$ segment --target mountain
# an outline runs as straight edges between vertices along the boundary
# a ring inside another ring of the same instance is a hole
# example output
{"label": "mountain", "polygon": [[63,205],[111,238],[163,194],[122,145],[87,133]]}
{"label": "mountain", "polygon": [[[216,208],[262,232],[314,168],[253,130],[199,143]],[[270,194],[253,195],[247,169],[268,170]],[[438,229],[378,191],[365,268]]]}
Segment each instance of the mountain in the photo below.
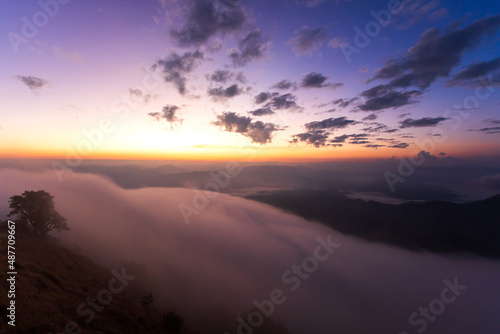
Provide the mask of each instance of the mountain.
{"label": "mountain", "polygon": [[280,191],[247,196],[247,198],[274,206],[303,217],[309,220],[321,222],[340,232],[375,242],[381,242],[412,250],[442,253],[467,253],[489,257],[500,258],[500,246],[498,242],[500,235],[500,195],[484,200],[460,204],[441,201],[419,202],[408,202],[398,205],[383,204],[371,201],[366,202],[358,199],[351,199],[339,192],[307,189]]}
{"label": "mountain", "polygon": [[[99,266],[85,257],[51,242],[45,241],[25,234],[16,233],[16,262],[15,299],[16,313],[16,328],[6,324],[9,301],[8,296],[8,285],[4,283],[0,287],[0,308],[2,312],[0,326],[0,333],[34,334],[39,333],[73,333],[76,328],[81,329],[83,333],[107,333],[111,334],[134,333],[167,333],[161,326],[163,320],[161,314],[155,310],[151,310],[148,321],[145,321],[145,311],[141,306],[138,298],[132,298],[133,285],[121,285],[118,275],[128,283],[127,279],[122,276],[122,268],[117,268],[114,273]],[[5,228],[3,228],[0,244],[0,269],[3,274],[7,273],[7,248]],[[195,334],[186,324],[180,333]],[[87,298],[93,299],[97,306],[94,310]],[[66,325],[74,330],[65,331]],[[124,273],[128,275],[126,267]],[[114,293],[109,291],[115,289]]]}

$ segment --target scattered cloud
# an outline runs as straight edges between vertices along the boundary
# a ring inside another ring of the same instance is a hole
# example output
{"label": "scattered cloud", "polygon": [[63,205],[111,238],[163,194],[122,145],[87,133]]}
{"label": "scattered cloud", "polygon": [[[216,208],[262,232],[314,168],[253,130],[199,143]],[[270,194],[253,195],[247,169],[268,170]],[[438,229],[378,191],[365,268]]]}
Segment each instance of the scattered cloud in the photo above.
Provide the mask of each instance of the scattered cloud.
{"label": "scattered cloud", "polygon": [[330,0],[296,0],[296,4],[300,6],[312,8],[313,7],[315,7],[325,3],[329,1]]}
{"label": "scattered cloud", "polygon": [[37,92],[49,83],[50,82],[44,79],[32,76],[27,76],[17,75],[15,78],[17,79],[27,86],[31,91],[36,92]]}
{"label": "scattered cloud", "polygon": [[335,88],[339,87],[343,85],[342,83],[331,83],[327,82],[328,78],[322,74],[316,72],[312,72],[307,74],[303,77],[301,84],[301,87],[306,88]]}
{"label": "scattered cloud", "polygon": [[281,90],[286,90],[295,89],[296,87],[296,83],[288,80],[281,80],[281,81],[273,85],[271,88]]}
{"label": "scattered cloud", "polygon": [[331,146],[327,141],[330,134],[323,130],[313,130],[303,133],[297,134],[292,137],[291,144],[295,144],[300,142],[304,142],[308,145],[311,145],[317,148],[325,146]]}
{"label": "scattered cloud", "polygon": [[170,123],[172,129],[174,129],[176,125],[178,125],[182,124],[183,120],[184,119],[179,119],[177,115],[180,108],[181,107],[179,107],[175,105],[165,105],[162,110],[161,112],[157,112],[149,113],[148,115],[157,121],[161,121],[163,119]]}
{"label": "scattered cloud", "polygon": [[388,146],[388,147],[393,148],[404,149],[408,147],[410,145],[407,143],[399,143],[397,144]]}
{"label": "scattered cloud", "polygon": [[171,37],[181,46],[198,46],[204,43],[212,37],[219,33],[223,35],[228,34],[232,34],[240,31],[246,21],[246,16],[243,11],[243,7],[238,7],[230,10],[216,7],[215,1],[207,0],[187,0],[188,9],[185,21],[178,30],[172,29],[170,32]]}
{"label": "scattered cloud", "polygon": [[254,110],[249,112],[249,113],[254,116],[258,116],[271,115],[276,113],[270,108],[271,107],[266,106],[265,107]]}
{"label": "scattered cloud", "polygon": [[218,88],[212,88],[207,91],[208,95],[215,101],[220,101],[228,99],[236,96],[241,94],[243,92],[242,91],[237,84],[235,84],[225,88],[220,87]]}
{"label": "scattered cloud", "polygon": [[364,121],[373,121],[377,119],[379,117],[375,114],[373,113],[367,116],[362,119]]}
{"label": "scattered cloud", "polygon": [[175,52],[170,53],[165,59],[160,59],[152,66],[153,70],[159,69],[162,73],[165,81],[174,84],[180,95],[185,95],[187,91],[186,86],[186,75],[194,70],[204,58],[204,53],[198,50],[193,52],[187,52],[182,55],[180,55]]}
{"label": "scattered cloud", "polygon": [[358,106],[361,111],[376,111],[391,108],[395,109],[407,105],[416,103],[415,98],[423,93],[417,90],[405,91],[398,91],[388,88],[388,86],[383,84],[371,88],[361,93],[362,97],[366,98],[365,102]]}
{"label": "scattered cloud", "polygon": [[144,93],[141,89],[135,88],[131,88],[130,90],[129,88],[129,93],[133,98],[135,100],[139,102],[149,103],[150,101],[156,97],[156,96],[153,95],[149,93]]}
{"label": "scattered cloud", "polygon": [[408,50],[407,54],[399,59],[394,58],[388,60],[384,66],[376,71],[375,74],[368,82],[380,79],[389,79],[391,80],[387,85],[389,89],[398,87],[405,88],[412,86],[417,87],[421,90],[428,88],[437,78],[448,77],[454,68],[460,63],[465,52],[473,49],[477,47],[485,36],[492,36],[498,32],[500,28],[500,15],[480,19],[463,28],[455,27],[447,29],[444,33],[440,33],[439,29],[435,28],[429,29],[422,34],[418,42]]}
{"label": "scattered cloud", "polygon": [[230,57],[234,66],[239,67],[243,66],[252,61],[261,59],[266,56],[268,51],[271,44],[272,43],[262,37],[262,33],[260,29],[256,29],[244,36],[238,43],[238,48],[231,49],[230,53]]}
{"label": "scattered cloud", "polygon": [[258,143],[262,145],[272,141],[273,132],[283,130],[282,128],[272,123],[264,123],[260,121],[254,121],[249,117],[239,115],[233,112],[225,112],[220,115],[217,115],[217,121],[213,122],[213,124],[222,128],[226,131],[231,132],[239,133],[251,139],[252,143]]}
{"label": "scattered cloud", "polygon": [[339,117],[337,118],[329,118],[321,121],[317,121],[311,122],[305,124],[305,128],[308,130],[331,129],[333,130],[346,128],[350,125],[358,124],[359,122],[352,120],[350,120],[345,117]]}
{"label": "scattered cloud", "polygon": [[327,37],[326,28],[320,27],[313,29],[308,26],[304,26],[300,29],[295,31],[293,36],[286,44],[291,45],[293,50],[297,56],[306,55],[312,56],[319,51]]}
{"label": "scattered cloud", "polygon": [[[459,72],[450,79],[447,83],[448,86],[460,86],[471,87],[475,88],[479,86],[500,86],[500,72],[498,71],[500,68],[500,56],[490,61],[481,62],[472,64],[465,69]],[[489,83],[485,77],[487,76],[491,74],[491,79]]]}
{"label": "scattered cloud", "polygon": [[426,127],[435,126],[439,124],[439,123],[449,119],[450,118],[438,117],[434,118],[428,117],[423,117],[425,118],[417,119],[413,119],[409,118],[404,120],[399,123],[401,124],[400,128],[421,127]]}

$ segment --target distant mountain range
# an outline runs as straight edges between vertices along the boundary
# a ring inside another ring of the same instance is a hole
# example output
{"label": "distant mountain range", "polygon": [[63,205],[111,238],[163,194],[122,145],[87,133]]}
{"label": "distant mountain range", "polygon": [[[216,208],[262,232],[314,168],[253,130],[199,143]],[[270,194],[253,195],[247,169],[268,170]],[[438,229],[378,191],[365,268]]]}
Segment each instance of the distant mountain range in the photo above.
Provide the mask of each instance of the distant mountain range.
{"label": "distant mountain range", "polygon": [[480,255],[485,257],[500,258],[500,194],[485,200],[460,204],[442,201],[420,202],[408,202],[398,205],[383,204],[377,202],[352,199],[337,191],[326,191],[306,189],[280,191],[247,196],[247,198],[277,207],[310,220],[323,223],[342,233],[351,235],[375,242],[380,242],[416,251],[428,251],[440,253],[467,253]]}

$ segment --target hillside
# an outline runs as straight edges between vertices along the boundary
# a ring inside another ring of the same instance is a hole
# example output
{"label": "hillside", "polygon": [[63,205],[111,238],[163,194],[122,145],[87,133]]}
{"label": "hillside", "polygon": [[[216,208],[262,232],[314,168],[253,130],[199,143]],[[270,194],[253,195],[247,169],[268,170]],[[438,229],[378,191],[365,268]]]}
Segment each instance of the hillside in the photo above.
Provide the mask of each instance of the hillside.
{"label": "hillside", "polygon": [[441,253],[470,253],[488,257],[500,258],[500,246],[497,241],[500,236],[500,195],[481,201],[460,204],[456,203],[439,201],[423,202],[407,202],[400,205],[393,205],[357,199],[351,199],[339,192],[304,189],[300,190],[282,191],[249,196],[247,198],[277,207],[311,220],[323,223],[343,233],[353,235],[370,241],[386,243],[413,250],[424,250]]}
{"label": "hillside", "polygon": [[[90,298],[97,299],[102,289],[109,289],[113,276],[111,272],[97,265],[85,257],[51,242],[46,242],[28,235],[18,233],[16,240],[16,266],[17,270],[16,283],[16,325],[15,329],[5,323],[7,318],[6,309],[8,304],[6,279],[2,279],[3,283],[0,287],[0,306],[1,312],[0,333],[34,334],[39,333],[64,333],[68,323],[76,322],[82,333],[167,333],[160,326],[162,318],[158,311],[152,310],[148,321],[145,325],[145,312],[138,299],[130,296],[132,284],[113,294],[111,302],[104,306],[97,304],[101,309],[94,313],[96,318],[90,320],[91,307],[87,305],[79,307]],[[0,270],[3,278],[7,270],[7,247],[4,229],[0,241]],[[195,334],[185,324],[181,334]],[[117,291],[120,286],[117,280],[113,280]],[[84,313],[83,317],[77,314],[78,307]],[[104,293],[101,300],[110,298]],[[122,268],[116,268],[119,273]]]}

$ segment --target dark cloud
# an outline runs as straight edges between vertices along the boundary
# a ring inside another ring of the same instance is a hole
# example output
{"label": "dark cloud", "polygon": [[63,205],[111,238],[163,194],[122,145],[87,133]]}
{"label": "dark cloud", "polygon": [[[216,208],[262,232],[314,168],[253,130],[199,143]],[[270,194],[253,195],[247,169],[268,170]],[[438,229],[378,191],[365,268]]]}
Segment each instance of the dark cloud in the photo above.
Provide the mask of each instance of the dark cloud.
{"label": "dark cloud", "polygon": [[366,144],[370,144],[370,141],[364,140],[353,140],[348,143],[350,144],[354,144],[359,145]]}
{"label": "dark cloud", "polygon": [[225,88],[220,87],[218,88],[212,88],[207,91],[208,95],[215,101],[219,101],[234,97],[241,94],[243,92],[242,91],[237,84],[235,84]]}
{"label": "dark cloud", "polygon": [[185,22],[178,30],[172,29],[169,33],[180,46],[190,46],[203,44],[211,37],[219,33],[224,34],[230,34],[239,31],[243,26],[246,20],[246,16],[243,11],[243,7],[239,7],[229,10],[219,10],[215,5],[215,1],[207,0],[187,0],[188,10]]}
{"label": "dark cloud", "polygon": [[39,90],[49,83],[47,80],[40,78],[32,76],[25,76],[19,75],[15,77],[26,85],[30,90],[35,91],[35,92]]}
{"label": "dark cloud", "polygon": [[439,155],[442,156],[446,156],[446,153],[444,152],[440,152]]}
{"label": "dark cloud", "polygon": [[255,95],[254,102],[257,104],[261,104],[266,102],[271,98],[273,94],[268,92],[261,92],[261,93],[256,96]]}
{"label": "dark cloud", "polygon": [[488,127],[477,129],[471,129],[467,131],[476,131],[483,132],[487,134],[499,134],[500,132],[500,126],[496,127]]}
{"label": "dark cloud", "polygon": [[301,83],[301,87],[306,88],[335,88],[339,87],[343,85],[342,83],[331,83],[327,82],[328,78],[320,73],[312,72],[304,76],[304,77]]}
{"label": "dark cloud", "polygon": [[235,67],[243,66],[252,61],[255,60],[261,59],[265,57],[270,46],[270,42],[262,37],[262,33],[260,29],[256,29],[244,36],[238,43],[238,48],[233,48],[230,53],[230,57]]}
{"label": "dark cloud", "polygon": [[[494,73],[496,71],[500,68],[500,57],[486,62],[481,62],[470,65],[464,70],[459,72],[451,79],[447,83],[448,86],[464,86],[468,87],[481,85],[486,86],[500,85],[500,75],[498,72]],[[485,79],[479,81],[479,78],[487,76],[487,75],[492,74],[492,79],[490,83]]]}
{"label": "dark cloud", "polygon": [[303,108],[297,104],[296,100],[297,100],[296,96],[292,94],[289,93],[281,95],[277,94],[272,94],[272,96],[271,101],[265,106],[275,109],[280,110],[287,109],[293,111],[297,111],[299,112],[303,110]]}
{"label": "dark cloud", "polygon": [[330,140],[331,143],[343,143],[351,136],[347,135],[340,135],[342,136],[337,136]]}
{"label": "dark cloud", "polygon": [[387,147],[393,148],[404,149],[408,147],[410,145],[407,143],[397,143],[399,144],[392,145]]}
{"label": "dark cloud", "polygon": [[377,119],[379,117],[375,114],[373,113],[367,116],[362,119],[364,121],[373,121]]}
{"label": "dark cloud", "polygon": [[282,90],[296,89],[296,83],[288,80],[283,80],[273,85],[271,88]]}
{"label": "dark cloud", "polygon": [[177,115],[180,108],[181,107],[179,107],[175,105],[165,105],[162,110],[161,112],[157,112],[149,113],[148,115],[158,121],[160,121],[163,119],[170,123],[171,127],[174,128],[174,125],[178,124],[182,124],[183,120],[178,118]]}
{"label": "dark cloud", "polygon": [[149,93],[143,93],[143,91],[139,89],[129,89],[129,92],[132,97],[136,100],[141,101],[145,103],[149,103],[155,96]]}
{"label": "dark cloud", "polygon": [[356,97],[349,99],[345,99],[343,98],[335,100],[331,102],[332,104],[337,105],[340,107],[345,108],[349,106],[351,104],[359,99],[358,97]]}
{"label": "dark cloud", "polygon": [[300,142],[304,142],[308,145],[311,145],[317,148],[325,146],[331,146],[327,142],[328,138],[330,134],[323,130],[312,130],[307,132],[294,135],[290,143],[294,144]]}
{"label": "dark cloud", "polygon": [[387,125],[380,123],[374,122],[372,123],[368,123],[369,126],[365,128],[362,129],[362,131],[372,133],[393,133],[399,131],[398,129],[392,129],[387,126]]}
{"label": "dark cloud", "polygon": [[491,36],[497,33],[500,27],[500,16],[493,16],[480,19],[461,29],[457,27],[450,28],[443,33],[436,28],[429,29],[422,34],[417,44],[411,47],[405,56],[400,59],[389,59],[384,66],[376,71],[375,75],[367,81],[372,81],[378,79],[390,79],[391,81],[387,84],[389,89],[396,88],[406,88],[412,86],[417,87],[421,90],[425,89],[431,85],[437,78],[448,77],[451,72],[460,62],[465,52],[471,50],[479,45],[484,36]]}
{"label": "dark cloud", "polygon": [[327,37],[327,33],[325,28],[319,27],[314,29],[307,26],[303,26],[300,30],[296,30],[293,37],[287,42],[288,45],[292,45],[293,50],[297,56],[304,55],[312,55],[318,51],[322,46]]}
{"label": "dark cloud", "polygon": [[345,128],[350,125],[356,124],[360,123],[353,120],[350,120],[345,117],[340,117],[336,118],[329,118],[321,121],[317,121],[311,122],[305,124],[306,129],[310,131],[312,130],[327,129],[341,129]]}
{"label": "dark cloud", "polygon": [[152,66],[153,70],[160,69],[164,77],[164,81],[174,84],[181,95],[185,95],[186,91],[186,75],[194,70],[204,58],[204,54],[200,51],[193,52],[187,52],[182,55],[173,52],[164,59],[161,59]]}
{"label": "dark cloud", "polygon": [[421,127],[426,127],[435,126],[439,124],[441,122],[449,119],[450,118],[438,117],[434,118],[428,117],[423,117],[425,118],[417,119],[411,119],[411,118],[403,120],[403,121],[399,123],[401,124],[400,128]]}
{"label": "dark cloud", "polygon": [[221,69],[214,71],[215,72],[210,75],[207,75],[207,78],[210,82],[211,81],[219,83],[226,83],[233,78],[233,73],[227,70],[219,70]]}
{"label": "dark cloud", "polygon": [[330,0],[297,0],[295,1],[297,5],[310,8],[318,6],[329,1]]}
{"label": "dark cloud", "polygon": [[254,110],[249,112],[249,113],[254,116],[258,116],[271,115],[276,113],[270,108],[266,106],[265,107]]}
{"label": "dark cloud", "polygon": [[232,81],[236,81],[240,83],[246,83],[247,81],[246,77],[245,76],[241,71],[237,74],[236,74],[228,70],[223,70],[219,69],[210,74],[208,74],[205,76],[207,80],[212,82],[226,84]]}
{"label": "dark cloud", "polygon": [[378,149],[380,147],[384,147],[387,145],[375,144],[368,144],[363,147]]}
{"label": "dark cloud", "polygon": [[405,91],[398,91],[391,89],[386,85],[379,85],[365,91],[361,93],[361,96],[366,98],[365,102],[358,106],[360,110],[365,111],[376,111],[385,109],[390,108],[399,108],[399,107],[415,103],[414,98],[422,94],[419,90]]}
{"label": "dark cloud", "polygon": [[265,144],[272,141],[272,136],[273,132],[282,130],[282,128],[272,123],[264,123],[260,121],[253,122],[250,117],[241,116],[233,112],[225,112],[222,114],[217,116],[217,121],[213,122],[214,125],[219,126],[225,130],[225,131],[239,133],[251,139],[252,142],[261,144]]}

